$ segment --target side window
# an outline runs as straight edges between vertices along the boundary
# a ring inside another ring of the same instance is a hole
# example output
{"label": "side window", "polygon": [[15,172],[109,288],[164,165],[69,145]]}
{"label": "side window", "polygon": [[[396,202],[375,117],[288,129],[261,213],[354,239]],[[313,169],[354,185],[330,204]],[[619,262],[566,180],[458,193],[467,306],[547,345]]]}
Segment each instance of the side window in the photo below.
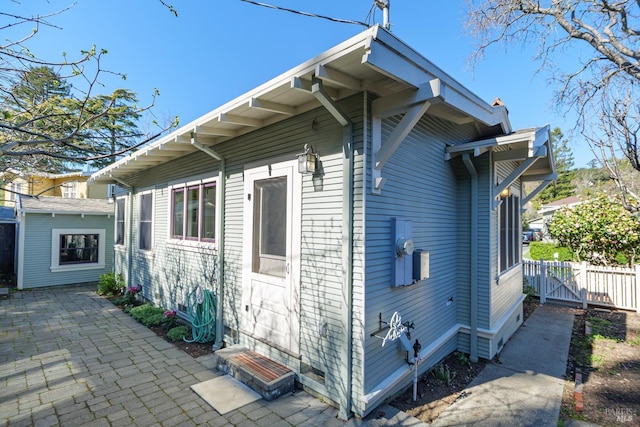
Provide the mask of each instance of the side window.
{"label": "side window", "polygon": [[153,193],[147,193],[140,196],[139,226],[139,249],[144,250],[151,250],[152,246],[152,222],[153,214],[152,210],[153,206]]}
{"label": "side window", "polygon": [[115,241],[115,245],[124,245],[125,233],[125,198],[120,198],[116,200],[116,220]]}
{"label": "side window", "polygon": [[519,197],[514,195],[510,195],[503,199],[499,209],[499,268],[500,272],[504,271],[517,264],[521,261],[520,234],[520,204]]}

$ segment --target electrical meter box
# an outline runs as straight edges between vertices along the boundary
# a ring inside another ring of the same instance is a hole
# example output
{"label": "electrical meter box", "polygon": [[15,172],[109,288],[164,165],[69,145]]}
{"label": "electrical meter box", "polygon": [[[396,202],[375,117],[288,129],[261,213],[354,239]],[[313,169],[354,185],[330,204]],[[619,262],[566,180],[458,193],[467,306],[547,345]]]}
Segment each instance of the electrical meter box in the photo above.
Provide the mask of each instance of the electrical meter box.
{"label": "electrical meter box", "polygon": [[416,249],[413,253],[413,279],[416,281],[423,281],[429,278],[429,252],[421,249]]}
{"label": "electrical meter box", "polygon": [[396,287],[409,285],[413,284],[413,257],[414,247],[412,235],[412,224],[411,220],[406,218],[392,217],[391,221],[392,253],[393,257],[392,286]]}

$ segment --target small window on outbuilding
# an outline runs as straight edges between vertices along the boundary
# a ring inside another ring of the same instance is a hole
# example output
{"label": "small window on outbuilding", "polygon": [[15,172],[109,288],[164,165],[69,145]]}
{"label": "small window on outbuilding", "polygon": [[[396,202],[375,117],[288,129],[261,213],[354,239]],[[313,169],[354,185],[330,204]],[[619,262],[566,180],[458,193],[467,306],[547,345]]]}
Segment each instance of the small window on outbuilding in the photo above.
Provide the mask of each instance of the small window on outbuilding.
{"label": "small window on outbuilding", "polygon": [[51,272],[60,272],[72,270],[78,270],[97,269],[105,267],[105,253],[106,229],[53,229],[52,234],[51,257]]}

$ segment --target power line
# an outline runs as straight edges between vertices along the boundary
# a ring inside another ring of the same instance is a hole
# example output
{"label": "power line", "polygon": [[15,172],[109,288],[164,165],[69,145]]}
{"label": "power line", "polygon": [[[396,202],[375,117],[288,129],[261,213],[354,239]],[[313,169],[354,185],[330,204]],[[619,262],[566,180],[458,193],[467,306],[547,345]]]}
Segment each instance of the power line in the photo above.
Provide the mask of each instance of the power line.
{"label": "power line", "polygon": [[293,13],[305,16],[324,19],[335,22],[342,23],[353,24],[363,26],[369,29],[370,25],[360,21],[349,20],[336,18],[299,11],[278,6],[262,3],[251,0],[239,0],[241,1],[255,5]]}

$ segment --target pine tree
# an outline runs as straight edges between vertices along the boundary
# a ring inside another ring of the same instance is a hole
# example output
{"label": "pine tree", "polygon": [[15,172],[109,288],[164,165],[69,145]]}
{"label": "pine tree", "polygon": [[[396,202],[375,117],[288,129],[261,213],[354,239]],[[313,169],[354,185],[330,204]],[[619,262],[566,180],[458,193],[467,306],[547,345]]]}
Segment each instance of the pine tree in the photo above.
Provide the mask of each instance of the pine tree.
{"label": "pine tree", "polygon": [[559,127],[555,127],[551,133],[551,142],[553,149],[553,155],[558,178],[555,182],[551,184],[540,193],[537,198],[543,204],[548,203],[571,196],[575,194],[575,187],[573,180],[575,176],[574,161],[573,155],[568,143]]}

